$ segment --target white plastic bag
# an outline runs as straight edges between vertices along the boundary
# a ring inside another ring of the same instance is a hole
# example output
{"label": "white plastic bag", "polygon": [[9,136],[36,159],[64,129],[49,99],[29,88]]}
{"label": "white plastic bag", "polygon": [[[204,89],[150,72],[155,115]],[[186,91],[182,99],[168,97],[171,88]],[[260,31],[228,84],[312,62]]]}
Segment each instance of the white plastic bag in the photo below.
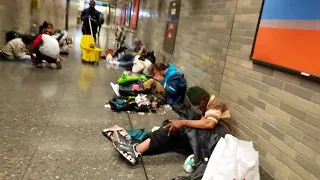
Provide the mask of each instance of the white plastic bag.
{"label": "white plastic bag", "polygon": [[144,59],[144,64],[145,66],[143,70],[143,74],[148,75],[152,75],[150,74],[149,74],[148,69],[152,64],[152,62],[150,60],[146,59],[145,61]]}
{"label": "white plastic bag", "polygon": [[110,62],[114,59],[113,58],[111,54],[107,54],[106,59],[106,61]]}
{"label": "white plastic bag", "polygon": [[147,95],[139,94],[140,95],[136,96],[135,101],[136,103],[139,107],[143,105],[147,105],[147,106],[151,104],[149,98],[148,100]]}
{"label": "white plastic bag", "polygon": [[141,55],[136,55],[138,56],[135,56],[133,63],[132,72],[135,73],[140,73],[144,70],[145,66],[143,62],[139,60],[140,56]]}
{"label": "white plastic bag", "polygon": [[215,148],[210,158],[203,177],[202,180],[260,180],[259,167],[259,154],[253,147],[252,142],[248,142],[240,140],[231,135],[226,135],[225,138],[221,138]]}

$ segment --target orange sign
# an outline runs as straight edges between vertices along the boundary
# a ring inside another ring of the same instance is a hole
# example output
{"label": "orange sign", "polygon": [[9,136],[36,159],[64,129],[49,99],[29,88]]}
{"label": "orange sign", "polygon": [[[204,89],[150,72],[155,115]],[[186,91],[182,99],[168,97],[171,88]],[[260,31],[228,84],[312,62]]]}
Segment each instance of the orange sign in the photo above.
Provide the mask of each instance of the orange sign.
{"label": "orange sign", "polygon": [[137,27],[138,20],[139,14],[139,12],[140,0],[134,0],[133,12],[132,14],[131,23],[131,27],[132,29],[136,29]]}

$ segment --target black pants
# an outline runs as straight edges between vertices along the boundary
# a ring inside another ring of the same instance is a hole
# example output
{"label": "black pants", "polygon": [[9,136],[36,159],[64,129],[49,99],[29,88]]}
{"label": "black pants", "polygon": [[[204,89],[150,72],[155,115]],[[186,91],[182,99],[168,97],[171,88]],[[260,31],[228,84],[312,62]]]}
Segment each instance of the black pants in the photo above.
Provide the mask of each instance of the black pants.
{"label": "black pants", "polygon": [[[150,142],[149,149],[142,155],[152,155],[159,154],[171,151],[174,152],[182,154],[187,156],[193,154],[193,151],[189,142],[189,140],[187,134],[181,130],[176,132],[175,132],[169,136],[167,135],[168,133],[168,128],[160,128],[160,129],[149,134],[148,136],[151,140]],[[198,133],[210,138],[212,134],[216,134],[220,137],[225,137],[225,135],[229,133],[227,131],[222,125],[218,124],[213,128],[215,129],[212,130],[198,130]],[[210,143],[211,139],[208,139],[207,138],[206,142]],[[218,141],[214,142],[217,143]]]}
{"label": "black pants", "polygon": [[48,62],[49,63],[56,63],[57,61],[57,59],[53,58],[43,54],[38,50],[40,49],[37,49],[36,52],[36,59],[35,57],[36,61],[36,64],[41,64],[42,62],[42,60],[44,60]]}
{"label": "black pants", "polygon": [[149,149],[142,155],[154,155],[164,153],[169,151],[174,152],[185,155],[189,155],[193,154],[193,152],[188,139],[187,134],[182,131],[178,131],[173,133],[169,136],[168,135],[168,129],[170,128],[163,128],[161,127],[160,129],[149,134],[148,136],[151,140],[149,147]]}
{"label": "black pants", "polygon": [[114,53],[113,57],[118,57],[118,55],[128,49],[125,47],[121,47]]}

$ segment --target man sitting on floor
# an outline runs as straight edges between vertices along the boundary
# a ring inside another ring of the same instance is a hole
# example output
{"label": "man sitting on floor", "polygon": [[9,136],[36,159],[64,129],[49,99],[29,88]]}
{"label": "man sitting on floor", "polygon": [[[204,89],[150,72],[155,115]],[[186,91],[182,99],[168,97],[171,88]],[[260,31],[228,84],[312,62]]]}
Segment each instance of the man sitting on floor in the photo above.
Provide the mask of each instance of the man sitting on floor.
{"label": "man sitting on floor", "polygon": [[[133,51],[130,51],[126,48],[120,48],[124,54],[120,56],[117,60],[111,62],[111,64],[125,68],[129,68],[128,69],[132,68],[133,64],[134,57],[137,55],[141,55],[147,52],[147,48],[137,37],[134,41],[135,49],[134,47]],[[117,52],[119,53],[118,50]]]}
{"label": "man sitting on floor", "polygon": [[[211,97],[208,92],[199,87],[195,86],[190,88],[187,92],[187,95],[189,102],[202,112],[202,118],[199,120],[170,120],[169,124],[149,134],[147,139],[141,143],[132,145],[118,141],[114,141],[114,145],[117,150],[121,154],[134,166],[137,162],[137,158],[142,154],[147,155],[164,153],[165,152],[172,151],[186,155],[190,155],[194,153],[194,147],[191,146],[192,139],[196,138],[201,134],[197,133],[190,138],[188,131],[191,130],[202,130],[206,132],[204,134],[217,135],[213,137],[223,137],[227,134],[232,132],[230,122],[230,112],[225,104],[213,95]],[[215,143],[219,142],[217,138]]]}
{"label": "man sitting on floor", "polygon": [[31,57],[32,56],[28,55],[28,48],[30,44],[31,46],[32,41],[32,37],[27,35],[22,35],[21,37],[10,40],[0,51],[0,55],[1,55],[8,60],[27,61],[31,61]]}

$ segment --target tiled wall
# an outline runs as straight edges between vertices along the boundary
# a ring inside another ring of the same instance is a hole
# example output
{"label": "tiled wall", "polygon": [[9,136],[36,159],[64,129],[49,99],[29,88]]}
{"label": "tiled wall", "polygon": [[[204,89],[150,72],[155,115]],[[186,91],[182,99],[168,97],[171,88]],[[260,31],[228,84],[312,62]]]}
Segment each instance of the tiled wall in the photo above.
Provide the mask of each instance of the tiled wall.
{"label": "tiled wall", "polygon": [[165,26],[168,10],[168,1],[157,0],[153,1],[141,0],[141,10],[148,11],[151,15],[139,19],[137,34],[146,44],[157,52],[158,60],[164,57],[167,61],[175,63],[186,75],[189,85],[200,85],[209,91],[219,95],[229,106],[232,112],[234,129],[238,137],[253,141],[256,149],[260,151],[260,164],[273,178],[281,180],[297,180],[301,179],[310,180],[320,179],[320,84],[306,80],[302,78],[254,64],[249,59],[250,54],[262,0],[182,0],[182,5],[178,33],[174,55],[168,55],[162,51]]}
{"label": "tiled wall", "polygon": [[[18,32],[25,33],[30,32],[31,25],[34,24],[40,25],[44,21],[46,20],[53,23],[56,29],[63,29],[65,26],[66,2],[66,0],[40,0],[40,9],[34,10],[31,12],[31,0],[0,0],[0,43],[1,47],[4,43],[5,32],[11,30],[20,31]],[[75,25],[76,19],[72,19],[78,15],[74,15],[77,11],[77,7],[76,0],[72,0],[71,4],[71,8],[70,13],[71,11],[70,19],[71,25]]]}

